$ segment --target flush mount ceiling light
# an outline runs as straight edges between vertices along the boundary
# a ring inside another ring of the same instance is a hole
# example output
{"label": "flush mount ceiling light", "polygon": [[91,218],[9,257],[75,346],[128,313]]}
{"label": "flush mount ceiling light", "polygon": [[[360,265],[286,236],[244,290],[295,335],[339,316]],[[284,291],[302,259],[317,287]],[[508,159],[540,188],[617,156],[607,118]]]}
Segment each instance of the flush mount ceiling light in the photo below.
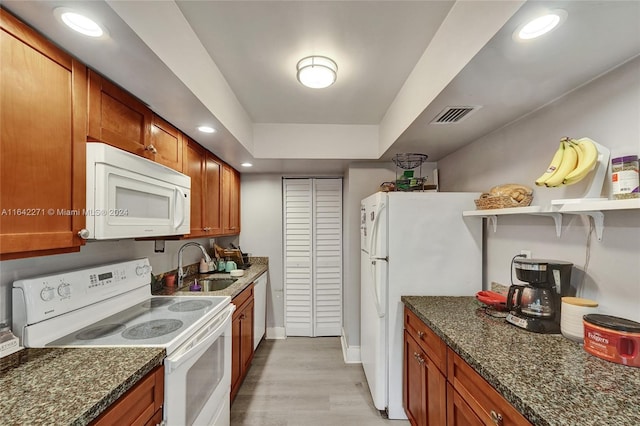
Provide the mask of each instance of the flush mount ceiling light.
{"label": "flush mount ceiling light", "polygon": [[518,27],[514,33],[513,38],[518,41],[525,41],[537,38],[553,30],[566,20],[567,12],[561,9],[557,9],[549,12],[530,21],[529,22]]}
{"label": "flush mount ceiling light", "polygon": [[322,56],[309,56],[300,60],[297,64],[297,78],[300,83],[311,88],[325,88],[331,85],[336,81],[337,75],[337,64],[330,58]]}
{"label": "flush mount ceiling light", "polygon": [[199,125],[198,130],[205,133],[214,133],[216,130],[213,128],[209,126],[200,126]]}
{"label": "flush mount ceiling light", "polygon": [[243,167],[252,167],[252,163],[246,162],[245,162],[240,165]]}
{"label": "flush mount ceiling light", "polygon": [[54,14],[58,19],[70,28],[84,35],[95,38],[103,38],[107,36],[107,31],[94,21],[86,16],[71,9],[62,7],[54,9]]}

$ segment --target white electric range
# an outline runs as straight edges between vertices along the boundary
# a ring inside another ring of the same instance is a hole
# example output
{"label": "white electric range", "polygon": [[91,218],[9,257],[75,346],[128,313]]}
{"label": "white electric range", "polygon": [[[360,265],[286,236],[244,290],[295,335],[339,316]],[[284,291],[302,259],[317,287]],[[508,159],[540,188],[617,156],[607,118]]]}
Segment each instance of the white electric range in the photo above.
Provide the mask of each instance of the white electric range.
{"label": "white electric range", "polygon": [[16,281],[13,285],[13,330],[25,347],[92,347],[149,346],[165,348],[167,355],[164,362],[165,376],[164,420],[166,425],[181,425],[202,424],[229,425],[229,405],[231,358],[231,317],[235,308],[229,296],[151,296],[151,268],[147,258],[137,260],[93,267]]}

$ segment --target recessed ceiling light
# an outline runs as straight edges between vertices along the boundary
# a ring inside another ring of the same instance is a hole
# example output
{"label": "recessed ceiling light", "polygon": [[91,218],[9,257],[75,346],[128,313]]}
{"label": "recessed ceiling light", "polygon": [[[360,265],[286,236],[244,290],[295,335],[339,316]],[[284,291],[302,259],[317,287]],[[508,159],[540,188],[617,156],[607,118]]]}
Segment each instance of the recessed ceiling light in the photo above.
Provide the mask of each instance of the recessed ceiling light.
{"label": "recessed ceiling light", "polygon": [[240,165],[243,167],[252,167],[252,163],[246,162],[245,162]]}
{"label": "recessed ceiling light", "polygon": [[566,20],[567,12],[561,9],[556,9],[534,19],[525,24],[518,27],[514,33],[514,39],[521,41],[531,40],[539,37],[553,30]]}
{"label": "recessed ceiling light", "polygon": [[331,85],[336,81],[337,75],[337,64],[330,58],[322,56],[311,56],[301,59],[297,64],[297,78],[300,83],[311,88],[325,88]]}
{"label": "recessed ceiling light", "polygon": [[95,38],[102,38],[106,37],[107,33],[100,25],[88,17],[68,8],[61,7],[54,9],[54,13],[58,18],[62,22],[70,28],[84,35]]}
{"label": "recessed ceiling light", "polygon": [[214,133],[216,130],[213,128],[209,126],[200,126],[199,125],[198,130],[205,133]]}

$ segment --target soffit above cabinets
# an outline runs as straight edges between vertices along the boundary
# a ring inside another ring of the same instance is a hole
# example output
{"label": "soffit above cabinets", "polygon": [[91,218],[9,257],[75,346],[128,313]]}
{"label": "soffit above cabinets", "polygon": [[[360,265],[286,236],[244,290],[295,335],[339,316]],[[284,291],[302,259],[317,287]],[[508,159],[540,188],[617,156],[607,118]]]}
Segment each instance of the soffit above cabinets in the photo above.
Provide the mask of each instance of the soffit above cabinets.
{"label": "soffit above cabinets", "polygon": [[[509,123],[640,54],[640,2],[618,1],[594,2],[558,1],[515,2],[394,1],[380,2],[358,1],[333,2],[315,1],[276,2],[160,1],[32,1],[4,0],[3,6],[89,65],[137,96],[157,113],[240,170],[240,162],[253,162],[250,172],[298,173],[338,173],[352,160],[387,161],[397,152],[424,152],[434,162],[474,140]],[[309,53],[330,56],[339,64],[337,82],[325,90],[306,89],[295,80],[295,64]],[[85,10],[100,18],[111,36],[99,44],[73,34],[57,22],[52,11],[57,5]],[[529,43],[514,43],[511,33],[540,7],[565,9],[569,14],[563,25],[547,36]],[[456,124],[429,124],[446,106],[483,106]],[[211,124],[219,131],[205,136],[194,129],[202,124]],[[478,48],[447,50],[447,46],[474,42]],[[145,18],[143,27],[135,22],[135,8]],[[182,41],[189,40],[192,48],[181,48]],[[190,51],[203,52],[191,61]]]}

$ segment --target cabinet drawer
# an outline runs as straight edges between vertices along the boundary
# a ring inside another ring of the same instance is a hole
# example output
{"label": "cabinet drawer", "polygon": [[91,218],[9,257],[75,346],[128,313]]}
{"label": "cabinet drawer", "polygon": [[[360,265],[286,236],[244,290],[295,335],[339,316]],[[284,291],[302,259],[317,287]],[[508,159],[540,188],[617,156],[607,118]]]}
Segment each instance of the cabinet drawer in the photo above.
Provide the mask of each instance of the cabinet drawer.
{"label": "cabinet drawer", "polygon": [[447,347],[443,340],[432,331],[420,318],[407,308],[405,306],[404,313],[404,320],[405,328],[409,334],[413,337],[425,353],[430,357],[433,362],[441,372],[445,373],[447,366],[446,360],[447,352]]}
{"label": "cabinet drawer", "polygon": [[501,426],[518,425],[532,425],[527,420],[469,365],[452,350],[448,348],[448,356],[447,377],[449,381],[475,414],[486,424],[491,425],[495,424]]}
{"label": "cabinet drawer", "polygon": [[252,282],[248,287],[235,297],[233,298],[232,302],[236,307],[235,313],[239,312],[244,304],[251,299],[252,300],[254,296],[254,285]]}

